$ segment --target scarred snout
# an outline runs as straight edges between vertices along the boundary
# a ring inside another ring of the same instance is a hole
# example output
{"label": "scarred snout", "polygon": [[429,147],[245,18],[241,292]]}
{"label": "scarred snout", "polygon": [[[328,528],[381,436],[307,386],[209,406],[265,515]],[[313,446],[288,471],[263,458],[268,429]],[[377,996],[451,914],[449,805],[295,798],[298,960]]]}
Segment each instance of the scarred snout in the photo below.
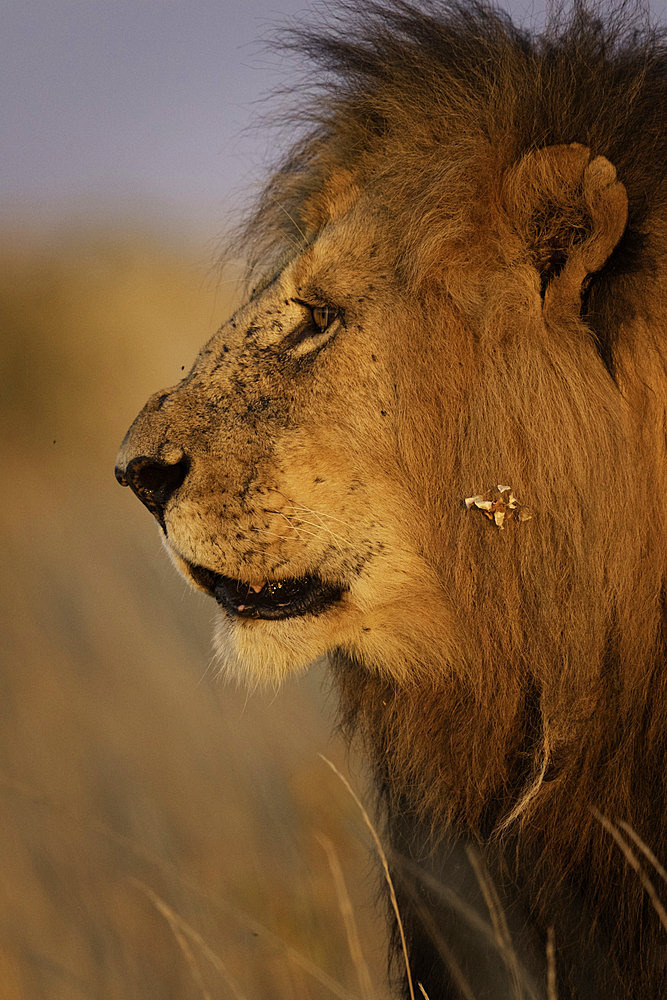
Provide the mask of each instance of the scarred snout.
{"label": "scarred snout", "polygon": [[116,478],[121,485],[129,486],[141,501],[156,518],[165,532],[164,513],[167,503],[175,492],[183,483],[189,470],[190,462],[185,456],[178,462],[171,464],[146,456],[136,456],[124,470],[117,465],[115,469]]}
{"label": "scarred snout", "polygon": [[169,439],[166,422],[162,414],[163,406],[171,393],[167,391],[155,394],[136,418],[125,437],[116,460],[115,473],[117,481],[124,486],[128,486],[154,516],[166,534],[164,515],[168,503],[184,482],[190,469],[191,461],[180,446]]}
{"label": "scarred snout", "polygon": [[[175,388],[153,395],[130,427],[117,458],[115,474],[120,485],[128,486],[159,522],[176,565],[192,584],[215,599],[228,617],[237,622],[277,622],[307,618],[311,620],[339,604],[348,585],[337,571],[330,580],[320,572],[321,553],[313,546],[313,559],[303,549],[300,531],[280,509],[287,495],[271,487],[272,475],[266,466],[260,471],[260,458],[265,457],[258,428],[249,438],[242,433],[253,413],[254,398],[250,392],[225,396],[225,405],[206,406],[201,384],[187,377]],[[214,439],[217,446],[217,462],[210,447]],[[328,540],[325,536],[319,549],[327,550]],[[290,571],[292,560],[299,572]]]}

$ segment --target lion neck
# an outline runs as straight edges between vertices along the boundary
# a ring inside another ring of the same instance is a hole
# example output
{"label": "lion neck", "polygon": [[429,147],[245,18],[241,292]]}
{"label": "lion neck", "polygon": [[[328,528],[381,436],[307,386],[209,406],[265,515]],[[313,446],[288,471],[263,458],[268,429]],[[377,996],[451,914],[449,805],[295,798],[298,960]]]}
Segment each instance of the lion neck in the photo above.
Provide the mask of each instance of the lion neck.
{"label": "lion neck", "polygon": [[[616,694],[598,706],[598,720],[575,752],[555,755],[543,774],[537,793],[517,815],[515,807],[540,770],[543,742],[539,693],[533,685],[489,693],[482,704],[480,695],[449,679],[441,685],[400,685],[338,651],[329,659],[340,698],[341,728],[348,739],[360,741],[372,765],[380,804],[386,817],[388,845],[400,869],[417,863],[431,881],[456,843],[476,844],[505,902],[514,911],[527,914],[540,933],[558,922],[562,941],[580,935],[582,977],[590,970],[590,948],[603,949],[612,981],[638,946],[655,955],[661,929],[640,880],[593,811],[628,823],[641,836],[651,839],[650,830],[665,830],[666,794],[639,765],[629,777],[621,758],[642,762],[659,751],[659,735],[637,718],[621,723]],[[655,685],[661,684],[664,664],[659,650],[651,664]],[[659,982],[665,970],[645,968],[639,996],[649,980]],[[664,856],[667,843],[649,845],[659,857]],[[611,670],[617,653],[610,645],[607,668]],[[626,815],[629,797],[633,803],[633,816]],[[632,781],[632,797],[623,783]]]}

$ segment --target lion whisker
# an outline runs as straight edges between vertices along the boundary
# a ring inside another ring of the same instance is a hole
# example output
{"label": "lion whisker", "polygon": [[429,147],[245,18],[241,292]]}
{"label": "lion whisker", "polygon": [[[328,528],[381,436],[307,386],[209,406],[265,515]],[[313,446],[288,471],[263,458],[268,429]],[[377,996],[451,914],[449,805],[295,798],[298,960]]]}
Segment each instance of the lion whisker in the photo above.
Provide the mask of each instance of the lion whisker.
{"label": "lion whisker", "polygon": [[302,520],[299,525],[306,525],[317,530],[310,533],[316,537],[320,531],[323,531],[336,541],[343,547],[348,548],[350,547],[350,541],[337,534],[331,529],[330,529],[325,525],[319,525],[309,521]]}
{"label": "lion whisker", "polygon": [[[287,520],[290,526],[296,530],[302,526],[307,525],[318,530],[308,533],[316,536],[319,530],[326,531],[332,537],[348,547],[350,546],[351,542],[336,534],[324,524],[316,524],[312,522],[301,519],[300,512],[281,509],[282,510],[267,511],[267,513],[272,513],[280,516]],[[291,519],[299,517],[299,522],[298,526],[293,523]],[[302,511],[309,511],[309,509],[304,507]],[[311,512],[316,516],[318,516],[316,511]]]}
{"label": "lion whisker", "polygon": [[321,511],[306,505],[297,503],[294,499],[288,497],[276,490],[276,492],[286,500],[290,507],[293,513],[303,512],[311,514],[320,518],[335,521],[352,531],[354,526],[348,521],[342,519],[325,511]]}

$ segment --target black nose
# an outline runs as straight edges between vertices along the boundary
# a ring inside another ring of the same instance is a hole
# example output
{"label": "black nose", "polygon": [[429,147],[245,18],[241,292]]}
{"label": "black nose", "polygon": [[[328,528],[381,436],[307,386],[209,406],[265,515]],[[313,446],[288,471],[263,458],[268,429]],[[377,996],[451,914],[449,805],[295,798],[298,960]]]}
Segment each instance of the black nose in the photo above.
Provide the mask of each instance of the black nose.
{"label": "black nose", "polygon": [[118,482],[131,488],[140,500],[157,519],[165,533],[164,511],[169,500],[175,491],[182,485],[189,471],[190,463],[186,457],[181,458],[178,462],[170,464],[145,456],[140,456],[131,460],[125,470],[116,467],[115,472]]}

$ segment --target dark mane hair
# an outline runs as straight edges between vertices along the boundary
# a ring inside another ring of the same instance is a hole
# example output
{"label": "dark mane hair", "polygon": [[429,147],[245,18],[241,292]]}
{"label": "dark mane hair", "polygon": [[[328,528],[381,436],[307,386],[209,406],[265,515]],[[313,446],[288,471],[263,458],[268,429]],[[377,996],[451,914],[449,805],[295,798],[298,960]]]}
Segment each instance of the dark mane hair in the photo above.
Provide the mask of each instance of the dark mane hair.
{"label": "dark mane hair", "polygon": [[[402,415],[422,445],[410,479],[443,550],[430,558],[469,628],[480,632],[470,682],[428,663],[420,681],[400,683],[339,651],[331,657],[346,730],[365,737],[387,813],[396,872],[405,874],[402,890],[413,957],[438,983],[443,956],[434,943],[443,927],[455,937],[458,925],[400,858],[430,858],[425,881],[469,863],[450,840],[439,862],[432,848],[454,829],[485,845],[485,859],[518,920],[542,937],[552,923],[570,973],[560,997],[657,997],[666,982],[658,919],[640,881],[592,810],[597,808],[635,829],[658,855],[667,850],[665,768],[667,684],[665,619],[664,500],[655,500],[665,485],[664,427],[667,362],[660,282],[664,282],[666,69],[664,35],[636,2],[558,8],[541,35],[521,31],[501,12],[481,2],[338,3],[328,29],[293,32],[284,43],[312,65],[306,96],[291,121],[298,138],[270,179],[240,236],[251,274],[263,281],[314,239],[349,192],[377,218],[384,249],[411,304],[427,301],[433,317],[446,296],[469,321],[491,287],[499,300],[487,328],[513,311],[502,284],[518,265],[497,233],[487,256],[482,250],[493,210],[503,223],[503,180],[528,153],[577,143],[609,161],[628,196],[628,222],[604,265],[584,278],[580,318],[570,340],[542,321],[535,269],[544,294],[580,238],[575,221],[546,199],[531,224],[530,277],[544,341],[511,354],[448,360],[469,368],[456,422],[444,429],[438,378],[412,373],[409,346],[403,352]],[[525,545],[479,536],[468,523],[445,517],[443,496],[460,495],[482,471],[491,476],[504,467],[542,502],[542,520]],[[495,426],[501,408],[519,414],[508,434]],[[638,516],[632,537],[627,526],[630,493]],[[443,456],[449,461],[446,489],[441,481]],[[610,526],[618,518],[625,541]],[[466,253],[474,237],[477,257]]]}
{"label": "dark mane hair", "polygon": [[[387,3],[336,3],[334,26],[324,31],[301,29],[283,35],[283,46],[310,60],[304,99],[289,120],[300,137],[269,181],[242,232],[240,243],[253,275],[273,270],[305,240],[313,239],[322,220],[311,208],[336,171],[349,171],[361,187],[376,189],[378,200],[391,208],[397,263],[403,265],[406,278],[417,284],[431,276],[438,261],[439,233],[452,233],[451,190],[466,176],[499,174],[529,150],[548,145],[578,142],[612,161],[629,197],[629,218],[625,232],[605,268],[591,279],[582,310],[596,337],[599,353],[610,372],[619,323],[632,317],[634,295],[627,289],[634,275],[654,273],[656,251],[648,220],[664,209],[665,109],[667,72],[663,31],[652,25],[643,7],[632,0],[611,5],[575,2],[570,10],[556,6],[544,33],[535,35],[516,27],[504,12],[481,2],[393,2]],[[549,246],[540,265],[546,269],[558,266],[559,249]]]}

